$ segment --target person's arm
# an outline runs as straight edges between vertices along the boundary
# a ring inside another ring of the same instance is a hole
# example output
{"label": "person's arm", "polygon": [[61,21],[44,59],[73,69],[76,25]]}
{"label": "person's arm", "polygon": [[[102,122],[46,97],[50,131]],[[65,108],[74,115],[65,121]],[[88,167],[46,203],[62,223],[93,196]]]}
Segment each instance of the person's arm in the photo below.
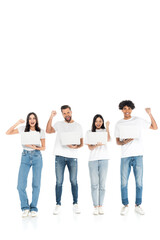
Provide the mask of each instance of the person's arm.
{"label": "person's arm", "polygon": [[151,120],[151,124],[150,129],[155,130],[159,129],[158,128],[157,124],[151,113],[151,108],[145,108],[145,109]]}
{"label": "person's arm", "polygon": [[125,139],[121,141],[120,142],[120,138],[116,138],[116,143],[119,145],[124,145],[134,140],[135,139]]}
{"label": "person's arm", "polygon": [[75,149],[81,148],[83,145],[83,138],[80,138],[80,145],[66,145],[70,148]]}
{"label": "person's arm", "polygon": [[18,129],[15,129],[18,125],[25,122],[23,119],[21,119],[18,121],[11,127],[6,131],[6,134],[9,135],[18,134],[19,133]]}
{"label": "person's arm", "polygon": [[104,145],[103,144],[99,142],[100,143],[98,143],[95,145],[89,145],[88,143],[88,147],[90,150],[94,150],[96,147],[100,146]]}
{"label": "person's arm", "polygon": [[49,119],[46,127],[46,132],[49,133],[55,133],[56,132],[54,128],[52,126],[52,121],[54,116],[55,118],[56,113],[57,115],[56,111],[52,111]]}
{"label": "person's arm", "polygon": [[106,131],[108,135],[108,137],[107,141],[109,142],[111,139],[109,129],[110,122],[108,120],[106,123]]}
{"label": "person's arm", "polygon": [[45,138],[43,139],[41,139],[41,147],[34,145],[24,145],[27,147],[31,148],[35,150],[45,150]]}

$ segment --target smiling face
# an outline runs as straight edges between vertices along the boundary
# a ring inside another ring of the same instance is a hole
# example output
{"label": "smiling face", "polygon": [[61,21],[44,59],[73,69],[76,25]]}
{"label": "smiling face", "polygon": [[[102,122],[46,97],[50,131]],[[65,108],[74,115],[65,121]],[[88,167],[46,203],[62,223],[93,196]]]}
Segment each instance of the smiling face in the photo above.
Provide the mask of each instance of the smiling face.
{"label": "smiling face", "polygon": [[130,119],[131,117],[132,110],[131,107],[125,106],[124,106],[122,110],[122,111],[124,115],[124,119]]}
{"label": "smiling face", "polygon": [[62,110],[62,114],[66,122],[68,122],[68,123],[72,121],[72,111],[68,108]]}
{"label": "smiling face", "polygon": [[95,125],[96,129],[101,129],[103,122],[103,120],[99,117],[98,117],[95,122]]}
{"label": "smiling face", "polygon": [[29,122],[30,128],[35,128],[36,122],[36,118],[34,114],[31,114],[29,117]]}

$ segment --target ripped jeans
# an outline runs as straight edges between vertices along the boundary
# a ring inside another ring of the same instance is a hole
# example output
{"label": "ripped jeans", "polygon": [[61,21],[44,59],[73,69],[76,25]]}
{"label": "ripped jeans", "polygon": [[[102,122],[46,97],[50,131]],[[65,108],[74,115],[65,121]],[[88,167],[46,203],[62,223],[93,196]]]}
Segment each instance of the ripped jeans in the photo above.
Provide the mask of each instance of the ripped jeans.
{"label": "ripped jeans", "polygon": [[63,185],[64,175],[65,166],[67,165],[69,171],[69,175],[70,179],[72,193],[73,199],[73,204],[77,204],[78,198],[78,192],[77,175],[77,158],[71,158],[60,156],[55,156],[55,164],[56,182],[56,189],[55,187],[56,195],[56,203],[57,205],[61,205],[62,186]]}

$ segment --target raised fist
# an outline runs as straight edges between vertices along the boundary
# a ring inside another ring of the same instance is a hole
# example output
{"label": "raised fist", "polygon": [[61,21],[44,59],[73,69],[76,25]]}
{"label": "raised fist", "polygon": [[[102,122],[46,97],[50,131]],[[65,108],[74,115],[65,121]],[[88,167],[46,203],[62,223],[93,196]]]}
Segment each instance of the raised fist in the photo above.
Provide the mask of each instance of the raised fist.
{"label": "raised fist", "polygon": [[51,113],[51,118],[53,118],[57,113],[57,112],[53,110]]}

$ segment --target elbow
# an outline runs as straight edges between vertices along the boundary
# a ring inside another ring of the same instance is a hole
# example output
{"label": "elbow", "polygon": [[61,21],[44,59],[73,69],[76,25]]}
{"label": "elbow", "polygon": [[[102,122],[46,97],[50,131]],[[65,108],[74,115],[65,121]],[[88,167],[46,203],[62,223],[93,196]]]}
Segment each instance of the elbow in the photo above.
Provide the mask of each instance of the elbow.
{"label": "elbow", "polygon": [[48,129],[46,127],[46,133],[48,133]]}
{"label": "elbow", "polygon": [[46,133],[50,133],[51,132],[47,129],[46,128]]}
{"label": "elbow", "polygon": [[152,131],[153,130],[157,130],[158,128],[157,124],[156,126],[151,126]]}

